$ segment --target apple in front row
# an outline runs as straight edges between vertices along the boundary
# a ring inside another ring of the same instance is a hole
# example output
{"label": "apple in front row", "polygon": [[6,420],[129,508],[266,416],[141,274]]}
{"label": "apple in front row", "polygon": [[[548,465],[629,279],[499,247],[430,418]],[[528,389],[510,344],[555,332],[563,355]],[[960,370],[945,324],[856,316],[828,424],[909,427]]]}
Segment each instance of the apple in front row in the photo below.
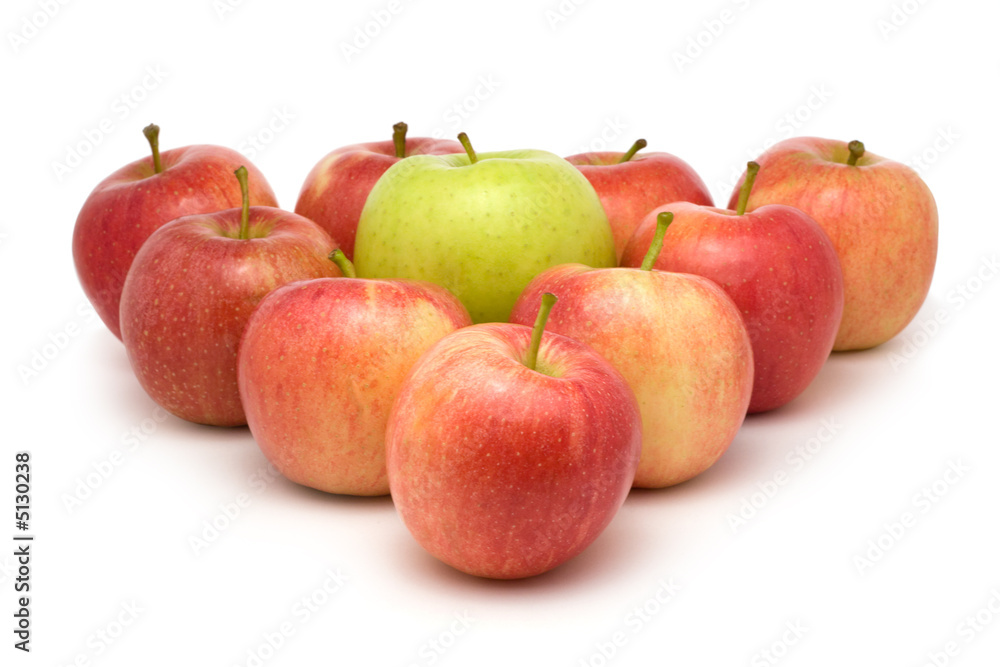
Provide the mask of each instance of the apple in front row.
{"label": "apple in front row", "polygon": [[415,155],[437,155],[463,152],[462,146],[456,141],[422,137],[406,138],[407,127],[405,123],[396,123],[392,140],[344,146],[329,153],[316,164],[307,176],[301,188],[295,208],[296,213],[312,220],[327,231],[349,259],[353,259],[356,232],[361,213],[370,191],[381,176],[397,162]]}
{"label": "apple in front row", "polygon": [[247,423],[237,387],[237,349],[246,323],[256,305],[271,290],[289,281],[340,275],[336,266],[327,257],[335,247],[328,234],[306,218],[272,207],[250,207],[246,180],[247,170],[241,167],[236,173],[243,190],[243,207],[178,218],[155,231],[137,253],[124,285],[121,302],[122,337],[131,366],[141,386],[160,407],[185,420],[209,425],[234,426]]}
{"label": "apple in front row", "polygon": [[638,139],[626,153],[607,151],[583,153],[569,156],[565,159],[577,167],[590,182],[599,196],[613,231],[617,257],[620,259],[628,240],[649,211],[667,202],[684,201],[710,206],[713,202],[708,188],[692,167],[678,157],[665,152],[637,153],[648,145],[644,139]]}
{"label": "apple in front row", "polygon": [[[634,482],[636,487],[658,488],[679,484],[704,472],[726,452],[745,417],[753,382],[753,362],[750,342],[739,311],[722,289],[708,279],[698,276],[649,270],[652,259],[641,268],[596,269],[580,264],[560,265],[541,273],[528,285],[513,308],[511,322],[528,323],[544,291],[559,297],[549,322],[549,329],[586,343],[610,361],[626,380],[638,399],[643,425],[642,455]],[[669,221],[669,213],[661,216],[663,230]],[[649,252],[658,250],[658,241]]]}
{"label": "apple in front row", "polygon": [[[798,208],[811,216],[829,236],[838,255],[844,278],[844,312],[833,350],[867,349],[893,338],[916,316],[928,293],[935,268],[938,240],[938,214],[934,197],[920,176],[910,166],[867,152],[862,143],[799,136],[779,142],[757,157],[761,170],[749,198],[747,211],[769,204],[782,204]],[[730,207],[738,200],[742,180],[733,192]]]}
{"label": "apple in front row", "polygon": [[166,223],[181,216],[219,211],[241,205],[240,185],[233,177],[233,171],[243,164],[248,172],[250,204],[256,206],[278,206],[274,194],[262,174],[239,153],[223,146],[195,145],[159,152],[159,127],[152,123],[143,130],[151,148],[152,155],[129,164],[110,175],[96,186],[83,205],[76,220],[72,241],[75,267],[83,290],[101,319],[116,337],[122,338],[119,316],[122,288],[134,257],[151,233]]}
{"label": "apple in front row", "polygon": [[838,258],[829,237],[809,215],[791,206],[769,205],[745,213],[746,195],[751,192],[758,166],[752,162],[744,186],[745,196],[738,202],[735,211],[678,202],[655,209],[637,229],[622,258],[622,266],[640,266],[655,231],[657,214],[669,210],[674,216],[653,267],[660,270],[705,276],[722,287],[740,310],[753,346],[754,386],[748,409],[751,414],[775,409],[793,400],[813,382],[831,353],[843,312],[844,297],[843,278]]}
{"label": "apple in front row", "polygon": [[404,381],[389,417],[387,432],[387,466],[392,497],[407,529],[426,550],[450,566],[474,575],[502,579],[528,577],[548,571],[580,553],[599,536],[624,502],[633,480],[641,448],[641,423],[634,395],[620,374],[591,348],[573,339],[543,331],[544,315],[531,327],[502,323],[479,324],[450,333],[419,358]]}
{"label": "apple in front row", "polygon": [[447,334],[472,322],[459,300],[439,285],[412,281],[356,279],[351,263],[338,248],[333,256],[345,277],[298,281],[276,289],[263,299],[248,322],[239,348],[238,371],[240,394],[250,430],[267,459],[289,480],[326,492],[357,495],[381,495],[390,492],[385,463],[385,431],[390,409],[403,379],[420,354]]}

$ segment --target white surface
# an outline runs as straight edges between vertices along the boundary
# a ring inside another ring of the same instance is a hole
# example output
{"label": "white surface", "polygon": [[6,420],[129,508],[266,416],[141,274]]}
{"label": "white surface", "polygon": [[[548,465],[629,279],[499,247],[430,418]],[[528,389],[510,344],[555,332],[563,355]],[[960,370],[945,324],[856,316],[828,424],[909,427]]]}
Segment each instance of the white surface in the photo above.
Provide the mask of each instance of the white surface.
{"label": "white surface", "polygon": [[[32,654],[13,650],[12,546],[0,548],[4,664],[256,665],[249,655],[283,627],[291,633],[262,665],[290,665],[922,665],[954,640],[949,665],[992,666],[1000,653],[1000,483],[996,428],[1000,280],[989,261],[1000,249],[995,207],[998,144],[996,79],[1000,58],[994,35],[1000,8],[987,2],[655,2],[562,0],[573,15],[551,28],[545,13],[561,3],[401,0],[389,25],[349,64],[339,46],[390,2],[341,3],[247,0],[219,18],[214,0],[150,3],[98,1],[64,4],[16,53],[10,40],[45,2],[8,0],[2,17],[3,152],[0,167],[7,211],[0,221],[3,447],[0,459],[1,541],[12,545],[14,450],[31,450],[33,478]],[[159,415],[132,376],[122,347],[88,311],[71,262],[70,238],[77,211],[98,180],[147,152],[140,128],[157,121],[163,148],[211,142],[249,150],[248,136],[266,137],[271,120],[279,131],[253,156],[286,208],[293,208],[301,180],[320,157],[339,145],[388,138],[391,124],[405,118],[415,134],[469,132],[478,151],[541,147],[566,156],[588,147],[624,150],[638,136],[694,165],[723,206],[737,172],[769,142],[794,133],[864,140],[871,152],[901,160],[925,153],[936,160],[922,171],[940,206],[941,238],[938,268],[927,304],[903,335],[874,351],[835,355],[805,396],[778,412],[749,419],[720,463],[695,481],[666,491],[634,493],[604,535],[582,556],[545,576],[521,582],[483,582],[455,572],[426,555],[404,530],[389,500],[332,497],[266,477],[266,464],[247,431],[198,427]],[[734,532],[726,518],[780,470],[789,478],[746,525]],[[860,573],[854,559],[907,511],[915,520],[877,563]],[[244,493],[244,508],[208,548],[195,556],[188,539]],[[679,71],[672,57],[725,9],[729,22],[693,63]],[[61,181],[52,166],[106,118],[111,132]],[[17,369],[70,324],[81,328],[36,377],[23,381]],[[118,450],[121,464],[71,512],[63,499]],[[967,468],[933,505],[915,496],[945,475],[953,461]],[[814,438],[820,451],[801,465],[786,455]],[[906,21],[886,38],[879,30],[896,6]],[[322,592],[330,572],[349,578],[335,593]],[[919,331],[940,309],[948,320],[929,335]],[[117,620],[131,622],[108,646],[97,631],[118,633]],[[470,110],[459,125],[451,107],[468,99]],[[617,638],[622,645],[606,660],[599,647]],[[781,658],[771,663],[758,652],[773,646]],[[146,427],[142,440],[125,439],[129,429]],[[666,604],[661,581],[679,588]],[[144,97],[130,110],[119,97]],[[980,613],[981,631],[964,620]],[[795,130],[784,116],[800,110]]]}

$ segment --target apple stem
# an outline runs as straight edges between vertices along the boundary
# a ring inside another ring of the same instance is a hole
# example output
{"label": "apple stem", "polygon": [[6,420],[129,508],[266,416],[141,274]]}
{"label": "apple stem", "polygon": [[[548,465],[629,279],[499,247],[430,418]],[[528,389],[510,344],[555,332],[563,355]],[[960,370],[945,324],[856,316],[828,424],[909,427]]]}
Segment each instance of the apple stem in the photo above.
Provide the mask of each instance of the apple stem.
{"label": "apple stem", "polygon": [[622,157],[619,161],[619,164],[627,162],[631,160],[637,152],[647,146],[647,141],[644,139],[638,139]]}
{"label": "apple stem", "polygon": [[474,164],[478,161],[478,157],[470,142],[469,138],[465,132],[461,132],[458,136],[458,139],[466,151],[470,159],[470,163]]}
{"label": "apple stem", "polygon": [[530,370],[536,370],[538,353],[544,328],[552,308],[558,299],[554,294],[546,292],[542,295],[539,310],[533,328],[527,356],[526,365]]}
{"label": "apple stem", "polygon": [[241,189],[242,201],[241,219],[238,239],[245,240],[249,238],[249,198],[248,173],[245,166],[241,166],[234,172],[240,184]]}
{"label": "apple stem", "polygon": [[143,129],[143,134],[147,139],[151,148],[155,174],[162,173],[162,166],[158,143],[159,127],[155,124],[150,124]]}
{"label": "apple stem", "polygon": [[846,164],[850,166],[856,166],[857,161],[864,155],[865,151],[864,144],[860,141],[854,140],[848,143],[848,147],[850,155]]}
{"label": "apple stem", "polygon": [[349,260],[345,254],[341,249],[337,248],[328,255],[328,259],[334,262],[340,270],[344,277],[351,278],[356,278],[357,276],[353,263]]}
{"label": "apple stem", "polygon": [[657,215],[657,223],[652,242],[649,249],[640,267],[642,271],[651,271],[661,251],[666,231],[673,220],[674,216],[673,212],[662,212]]}
{"label": "apple stem", "polygon": [[745,214],[752,187],[759,171],[760,165],[754,161],[749,161],[747,165],[745,180],[741,188],[736,209],[737,216]]}
{"label": "apple stem", "polygon": [[393,140],[395,151],[395,156],[398,158],[402,158],[406,157],[406,136],[408,128],[407,124],[404,122],[398,122],[393,127]]}

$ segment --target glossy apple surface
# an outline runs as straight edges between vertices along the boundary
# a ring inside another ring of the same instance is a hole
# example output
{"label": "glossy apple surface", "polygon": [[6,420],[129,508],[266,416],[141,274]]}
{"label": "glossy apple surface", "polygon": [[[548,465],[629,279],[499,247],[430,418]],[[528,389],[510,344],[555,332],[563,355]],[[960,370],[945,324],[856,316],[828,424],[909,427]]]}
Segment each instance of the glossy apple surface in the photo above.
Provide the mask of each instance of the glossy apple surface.
{"label": "glossy apple surface", "polygon": [[778,408],[801,394],[819,373],[831,351],[841,321],[844,300],[843,279],[839,262],[831,241],[815,221],[797,209],[780,205],[765,206],[740,216],[734,211],[678,202],[654,209],[637,229],[622,258],[622,266],[640,267],[651,242],[659,212],[669,211],[674,214],[653,267],[665,271],[700,275],[717,283],[732,299],[743,317],[753,347],[754,385],[748,409],[752,414]]}
{"label": "glossy apple surface", "polygon": [[401,160],[416,155],[439,155],[464,152],[462,146],[456,141],[423,137],[405,138],[405,124],[396,124],[396,133],[401,130],[405,144],[401,145],[396,140],[389,140],[344,146],[329,153],[314,166],[303,183],[295,208],[296,213],[312,220],[325,229],[349,259],[353,259],[356,233],[361,213],[370,191],[381,176],[392,166]]}
{"label": "glossy apple surface", "polygon": [[254,308],[272,289],[291,281],[340,275],[338,268],[326,257],[335,247],[327,233],[305,218],[271,207],[249,207],[249,238],[239,239],[242,209],[231,209],[217,213],[182,217],[165,225],[152,234],[136,256],[123,288],[121,308],[122,335],[128,357],[139,383],[156,403],[182,419],[204,424],[231,426],[246,424],[237,384],[237,349],[246,324]]}
{"label": "glossy apple surface", "polygon": [[641,443],[641,424],[635,399],[622,377],[596,352],[575,340],[546,332],[542,338],[535,371],[524,365],[532,329],[525,326],[494,323],[471,326],[446,336],[419,359],[406,379],[390,415],[387,433],[387,463],[392,497],[408,530],[428,552],[457,569],[479,576],[504,579],[533,576],[549,570],[579,554],[601,534],[625,500],[637,465]]}
{"label": "glossy apple surface", "polygon": [[592,347],[621,373],[637,397],[643,425],[642,455],[634,482],[636,487],[659,488],[681,483],[707,470],[728,448],[745,417],[753,380],[753,366],[750,342],[738,310],[728,296],[713,282],[698,276],[627,268],[595,269],[578,263],[554,267],[538,275],[526,288],[513,309],[510,321],[523,324],[532,318],[542,294],[548,291],[558,297],[547,324],[549,330],[576,339]]}
{"label": "glossy apple surface", "polygon": [[404,278],[436,282],[453,292],[466,305],[474,322],[505,322],[519,293],[536,274],[553,265],[575,261],[597,266],[613,266],[616,262],[612,232],[595,190],[578,170],[558,156],[543,151],[527,150],[477,154],[474,162],[469,154],[438,156],[414,156],[391,167],[373,188],[362,214],[355,247],[355,262],[359,276],[375,278]]}
{"label": "glossy apple surface", "polygon": [[684,201],[711,206],[713,201],[707,186],[690,165],[672,154],[653,151],[640,153],[604,151],[569,155],[566,160],[578,168],[593,186],[601,201],[613,231],[617,256],[620,260],[626,244],[636,228],[650,211],[663,204],[675,201]]}
{"label": "glossy apple surface", "polygon": [[260,171],[234,150],[218,146],[195,145],[169,150],[159,154],[161,171],[157,173],[152,155],[126,165],[99,183],[88,197],[78,214],[73,235],[73,257],[78,276],[85,293],[104,323],[120,339],[119,311],[122,288],[135,254],[152,232],[171,220],[187,215],[213,212],[241,206],[241,190],[232,172],[243,164],[248,170],[251,206],[278,206],[274,194]]}
{"label": "glossy apple surface", "polygon": [[[755,160],[762,166],[748,203],[748,211],[767,204],[787,204],[808,213],[828,234],[837,252],[844,276],[845,305],[841,324],[834,346],[835,350],[866,349],[880,344],[895,336],[913,319],[927,296],[934,272],[938,241],[938,213],[933,195],[916,172],[905,165],[865,151],[853,166],[848,164],[851,154],[848,142],[808,137],[780,141]],[[730,203],[736,201],[742,178]]]}
{"label": "glossy apple surface", "polygon": [[380,496],[389,492],[385,460],[385,433],[389,412],[403,379],[419,356],[445,335],[472,322],[458,299],[437,285],[410,281],[365,280],[344,277],[295,282],[279,288],[264,298],[249,320],[239,350],[239,389],[250,429],[265,456],[285,477],[297,483],[331,493]]}

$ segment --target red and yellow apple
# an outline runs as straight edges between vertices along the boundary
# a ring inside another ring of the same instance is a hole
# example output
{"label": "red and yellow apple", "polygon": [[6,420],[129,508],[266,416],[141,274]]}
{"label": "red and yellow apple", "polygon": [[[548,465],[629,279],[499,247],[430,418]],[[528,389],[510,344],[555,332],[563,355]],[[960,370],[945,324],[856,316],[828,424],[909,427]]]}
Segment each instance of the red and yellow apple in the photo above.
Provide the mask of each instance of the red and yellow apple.
{"label": "red and yellow apple", "polygon": [[[935,267],[938,239],[938,214],[933,194],[913,168],[866,151],[862,143],[807,137],[799,137],[777,143],[756,159],[761,170],[748,201],[747,211],[768,204],[784,204],[805,211],[826,231],[836,249],[843,270],[845,299],[843,316],[833,350],[865,349],[881,344],[896,335],[913,319],[927,296]],[[740,179],[729,203],[733,208],[743,183]]]}
{"label": "red and yellow apple", "polygon": [[445,335],[472,323],[466,310],[453,294],[435,284],[412,281],[355,279],[352,265],[339,249],[333,254],[345,277],[300,281],[278,288],[262,300],[248,322],[239,348],[238,367],[240,393],[249,426],[264,455],[285,477],[297,483],[331,493],[380,496],[389,492],[385,458],[385,432],[390,409],[403,379],[419,356]]}
{"label": "red and yellow apple", "polygon": [[583,153],[570,156],[565,159],[577,167],[595,189],[606,213],[614,235],[616,255],[620,259],[629,238],[648,212],[660,205],[675,201],[685,201],[710,206],[713,202],[708,188],[690,165],[674,155],[664,152],[637,153],[647,145],[645,139],[638,139],[626,153],[607,151]]}
{"label": "red and yellow apple", "polygon": [[620,373],[592,349],[576,340],[540,330],[544,325],[544,310],[534,328],[506,323],[477,324],[447,335],[420,357],[404,381],[391,412],[387,430],[387,463],[391,494],[404,523],[416,540],[435,557],[462,571],[479,576],[506,579],[532,576],[548,571],[580,553],[600,535],[626,499],[638,462],[641,443],[641,424],[634,396]]}
{"label": "red and yellow apple", "polygon": [[[658,214],[667,210],[674,214],[653,267],[665,271],[700,275],[717,283],[732,299],[742,315],[753,347],[754,385],[748,409],[752,414],[777,408],[797,397],[809,386],[829,357],[842,317],[844,299],[843,278],[835,249],[822,228],[804,212],[785,205],[766,205],[746,214],[744,196],[735,211],[701,206],[683,202],[669,204],[652,211],[635,232],[622,258],[622,266],[641,266],[656,230]],[[755,180],[748,176],[743,192],[749,192]],[[750,174],[755,176],[757,166],[751,162]]]}
{"label": "red and yellow apple", "polygon": [[151,233],[166,223],[181,216],[213,212],[239,206],[241,202],[240,186],[233,176],[233,171],[243,164],[248,172],[251,206],[278,206],[274,194],[260,171],[234,150],[213,145],[195,145],[159,152],[157,125],[150,125],[143,129],[153,151],[150,156],[126,165],[99,183],[88,197],[77,217],[73,237],[73,257],[78,276],[85,293],[104,323],[120,339],[119,311],[122,288],[135,255]]}
{"label": "red and yellow apple", "polygon": [[752,348],[741,315],[720,286],[701,276],[650,270],[651,258],[644,269],[622,268],[596,269],[580,264],[559,265],[540,273],[526,288],[514,305],[510,321],[523,324],[530,320],[543,292],[554,293],[559,299],[550,316],[549,329],[588,344],[608,360],[624,376],[638,400],[643,426],[642,456],[634,481],[636,487],[658,488],[678,484],[704,472],[725,453],[745,417],[753,383]]}
{"label": "red and yellow apple", "polygon": [[246,423],[237,385],[237,350],[245,325],[257,303],[271,290],[290,281],[340,275],[336,265],[327,258],[335,247],[327,233],[305,218],[274,207],[249,207],[245,168],[239,168],[236,173],[243,188],[243,207],[213,213],[181,217],[155,230],[136,255],[122,290],[121,307],[122,340],[135,375],[149,396],[164,409],[185,420],[218,426],[234,426]]}

